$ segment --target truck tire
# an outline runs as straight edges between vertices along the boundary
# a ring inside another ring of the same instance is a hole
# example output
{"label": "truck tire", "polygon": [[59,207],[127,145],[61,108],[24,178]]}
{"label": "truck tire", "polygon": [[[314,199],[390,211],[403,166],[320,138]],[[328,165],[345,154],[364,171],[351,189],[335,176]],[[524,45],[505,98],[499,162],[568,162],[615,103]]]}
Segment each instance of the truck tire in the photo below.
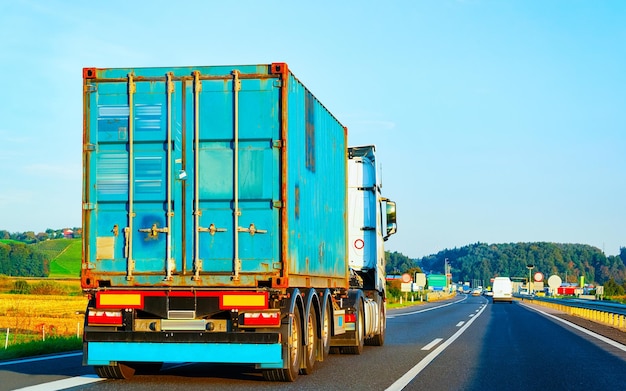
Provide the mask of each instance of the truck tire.
{"label": "truck tire", "polygon": [[317,348],[318,342],[317,331],[318,319],[317,312],[312,305],[307,318],[305,321],[305,331],[308,343],[304,346],[303,353],[303,366],[300,370],[300,374],[307,375],[312,374],[313,372],[317,355]]}
{"label": "truck tire", "polygon": [[364,338],[365,324],[364,326],[365,319],[363,306],[363,302],[359,299],[355,304],[355,308],[354,310],[356,317],[355,328],[355,332],[356,346],[341,347],[341,353],[346,354],[353,354],[358,355],[362,354],[363,349],[364,345]]}
{"label": "truck tire", "polygon": [[372,337],[365,340],[365,344],[369,346],[382,346],[384,345],[386,326],[386,322],[385,313],[384,309],[382,305],[380,305],[379,318],[379,328],[380,332]]}
{"label": "truck tire", "polygon": [[330,302],[326,302],[323,311],[324,311],[321,330],[321,342],[322,346],[323,358],[324,359],[330,354],[331,346],[331,321],[332,323],[331,314],[331,306]]}
{"label": "truck tire", "polygon": [[96,373],[100,378],[115,379],[128,379],[132,378],[135,372],[134,368],[127,365],[120,363],[116,363],[118,364],[107,366],[93,366]]}
{"label": "truck tire", "polygon": [[290,317],[290,324],[289,326],[290,334],[287,338],[287,351],[288,349],[286,368],[280,369],[269,369],[263,371],[263,376],[265,380],[272,381],[292,382],[296,380],[299,374],[301,363],[303,346],[302,341],[302,332],[300,314],[300,310],[297,304],[294,308],[293,316]]}

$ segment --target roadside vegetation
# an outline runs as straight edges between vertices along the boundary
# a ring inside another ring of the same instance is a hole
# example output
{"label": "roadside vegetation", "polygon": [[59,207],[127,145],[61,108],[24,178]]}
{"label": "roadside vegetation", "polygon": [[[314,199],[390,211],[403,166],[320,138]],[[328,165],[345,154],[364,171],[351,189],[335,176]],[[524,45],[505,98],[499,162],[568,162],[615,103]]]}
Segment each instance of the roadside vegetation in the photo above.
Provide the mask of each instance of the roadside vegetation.
{"label": "roadside vegetation", "polygon": [[71,280],[29,279],[0,276],[0,328],[2,347],[7,351],[9,347],[36,342],[48,342],[47,345],[54,344],[54,340],[69,338],[80,338],[83,330],[83,315],[88,299],[82,295],[79,279]]}
{"label": "roadside vegetation", "polygon": [[79,281],[28,280],[5,277],[0,277],[0,311],[0,359],[20,357],[71,350],[80,349],[82,343],[83,319],[87,301],[80,291]]}
{"label": "roadside vegetation", "polygon": [[82,349],[82,337],[53,337],[43,341],[32,341],[10,345],[5,349],[0,350],[0,360],[4,360],[43,355],[79,350]]}

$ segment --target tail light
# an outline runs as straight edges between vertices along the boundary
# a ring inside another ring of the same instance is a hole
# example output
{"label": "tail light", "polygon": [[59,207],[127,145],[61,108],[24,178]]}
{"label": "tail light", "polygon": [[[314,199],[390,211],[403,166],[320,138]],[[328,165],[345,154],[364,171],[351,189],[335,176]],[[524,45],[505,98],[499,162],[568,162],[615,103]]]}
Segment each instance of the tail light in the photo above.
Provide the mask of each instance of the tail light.
{"label": "tail light", "polygon": [[247,312],[243,313],[243,324],[239,327],[279,327],[281,320],[279,311],[274,312]]}
{"label": "tail light", "polygon": [[345,322],[348,323],[355,323],[356,321],[356,314],[352,313],[350,313],[345,315]]}
{"label": "tail light", "polygon": [[94,325],[119,326],[123,325],[123,320],[122,311],[108,311],[89,309],[87,316],[87,325]]}

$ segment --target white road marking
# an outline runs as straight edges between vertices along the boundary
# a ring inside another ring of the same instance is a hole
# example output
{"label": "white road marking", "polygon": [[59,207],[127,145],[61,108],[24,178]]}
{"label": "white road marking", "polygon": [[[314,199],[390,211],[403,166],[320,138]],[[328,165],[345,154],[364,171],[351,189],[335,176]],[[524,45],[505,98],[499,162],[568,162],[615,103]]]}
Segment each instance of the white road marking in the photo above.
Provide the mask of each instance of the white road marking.
{"label": "white road marking", "polygon": [[445,307],[451,305],[456,304],[467,299],[467,297],[464,298],[450,303],[449,303],[434,307],[409,312],[391,315],[387,314],[387,319],[392,319],[398,317],[416,314],[425,312]]}
{"label": "white road marking", "polygon": [[13,391],[56,391],[88,384],[95,382],[106,380],[95,375],[84,375],[81,376],[59,380],[27,387],[21,388]]}
{"label": "white road marking", "polygon": [[456,323],[456,327],[460,327],[466,322],[464,321],[460,321],[457,325]]}
{"label": "white road marking", "polygon": [[421,350],[431,350],[431,349],[442,341],[443,341],[443,338],[437,338],[422,348]]}
{"label": "white road marking", "polygon": [[398,380],[385,390],[387,391],[399,391],[403,389],[424,369],[440,354],[462,334],[482,313],[486,307],[483,305],[478,314],[468,322],[446,341],[431,352],[423,359]]}

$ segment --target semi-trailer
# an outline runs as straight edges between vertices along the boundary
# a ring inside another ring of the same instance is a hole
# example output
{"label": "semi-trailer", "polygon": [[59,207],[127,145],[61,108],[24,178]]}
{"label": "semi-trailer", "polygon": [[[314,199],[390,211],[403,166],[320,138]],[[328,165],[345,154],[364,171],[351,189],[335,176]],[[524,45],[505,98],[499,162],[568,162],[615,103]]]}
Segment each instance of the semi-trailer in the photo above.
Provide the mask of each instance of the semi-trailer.
{"label": "semi-trailer", "polygon": [[138,368],[160,368],[163,362],[252,363],[268,380],[295,381],[299,374],[308,374],[332,351],[360,355],[365,344],[384,345],[386,322],[385,260],[383,242],[397,230],[395,203],[384,197],[375,146],[347,147],[347,130],[282,62],[258,65],[83,69],[83,247],[81,286],[88,298],[83,339],[83,364],[92,366],[101,378],[130,378]]}

